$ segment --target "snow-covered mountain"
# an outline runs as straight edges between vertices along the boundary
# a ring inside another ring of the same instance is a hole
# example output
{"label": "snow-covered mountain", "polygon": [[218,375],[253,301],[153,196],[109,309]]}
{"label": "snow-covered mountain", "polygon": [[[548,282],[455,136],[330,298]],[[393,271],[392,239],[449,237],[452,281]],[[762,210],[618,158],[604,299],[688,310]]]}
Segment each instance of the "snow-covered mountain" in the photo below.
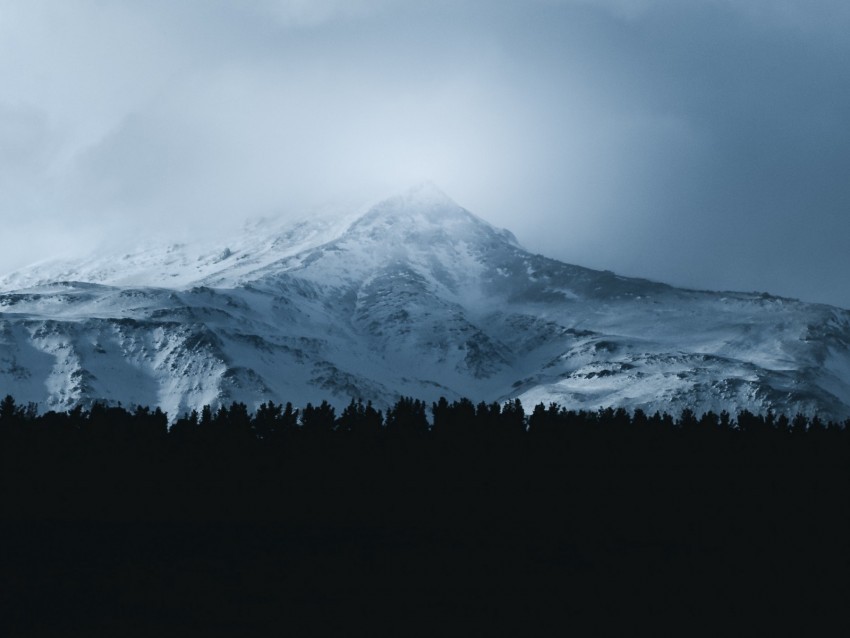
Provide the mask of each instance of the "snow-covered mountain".
{"label": "snow-covered mountain", "polygon": [[124,254],[101,254],[86,260],[46,262],[0,279],[0,391],[53,410],[101,399],[131,405],[161,405],[173,418],[189,409],[241,400],[253,407],[268,399],[303,404],[327,398],[341,405],[358,396],[384,405],[403,394],[431,400],[441,396],[491,401],[519,397],[527,407],[541,401],[591,409],[610,405],[656,411],[741,409],[813,413],[830,418],[850,417],[850,311],[766,295],[691,291],[574,266],[525,251],[508,231],[497,229],[463,209],[431,185],[422,185],[346,219],[315,219],[298,223],[259,222],[215,245],[175,244]]}

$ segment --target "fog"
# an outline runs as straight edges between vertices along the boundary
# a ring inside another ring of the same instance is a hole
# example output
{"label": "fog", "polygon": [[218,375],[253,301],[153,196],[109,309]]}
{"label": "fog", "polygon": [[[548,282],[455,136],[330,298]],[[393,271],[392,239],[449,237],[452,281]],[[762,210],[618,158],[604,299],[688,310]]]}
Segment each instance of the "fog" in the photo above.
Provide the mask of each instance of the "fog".
{"label": "fog", "polygon": [[850,37],[850,5],[843,0],[400,0],[111,1],[81,0],[0,2],[0,272],[71,250],[93,250],[103,243],[174,234],[215,233],[257,215],[301,215],[317,206],[362,204],[429,179],[473,213],[512,230],[527,248],[565,261],[696,288],[757,290],[850,307],[850,250]]}

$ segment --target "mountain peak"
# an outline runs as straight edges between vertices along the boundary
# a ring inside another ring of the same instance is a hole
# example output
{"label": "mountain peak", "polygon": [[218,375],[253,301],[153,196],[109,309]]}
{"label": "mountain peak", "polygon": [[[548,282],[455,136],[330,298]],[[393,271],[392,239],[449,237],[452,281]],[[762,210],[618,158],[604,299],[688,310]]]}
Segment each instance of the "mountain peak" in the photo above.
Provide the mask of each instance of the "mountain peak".
{"label": "mountain peak", "polygon": [[380,241],[388,245],[426,248],[430,246],[453,244],[459,242],[480,246],[506,243],[519,248],[517,240],[510,231],[497,228],[465,209],[430,181],[417,184],[398,194],[378,202],[352,224],[340,239],[359,241]]}
{"label": "mountain peak", "polygon": [[460,205],[432,182],[426,181],[417,184],[395,195],[382,200],[372,206],[354,225],[363,223],[370,224],[381,221],[392,223],[400,221],[417,226],[473,225],[477,227],[484,226],[490,228],[490,224],[474,215]]}
{"label": "mountain peak", "polygon": [[432,182],[426,181],[414,185],[399,193],[381,200],[370,208],[364,217],[368,217],[373,213],[379,211],[380,216],[390,214],[402,216],[414,215],[429,217],[435,221],[459,215],[474,217]]}
{"label": "mountain peak", "polygon": [[410,187],[399,196],[411,205],[445,206],[459,207],[457,203],[453,200],[441,189],[433,181],[424,181]]}

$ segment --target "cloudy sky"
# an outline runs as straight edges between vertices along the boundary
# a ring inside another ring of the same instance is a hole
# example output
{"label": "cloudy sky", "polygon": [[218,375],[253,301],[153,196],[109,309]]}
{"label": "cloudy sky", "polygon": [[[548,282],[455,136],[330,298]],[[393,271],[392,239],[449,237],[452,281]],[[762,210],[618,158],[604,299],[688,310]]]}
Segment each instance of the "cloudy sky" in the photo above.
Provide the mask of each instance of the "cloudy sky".
{"label": "cloudy sky", "polygon": [[0,272],[75,247],[88,249],[103,241],[197,228],[215,230],[255,215],[294,214],[336,202],[363,202],[428,178],[477,215],[512,230],[528,248],[573,263],[700,288],[757,290],[850,307],[850,3],[843,0],[165,0],[0,0]]}

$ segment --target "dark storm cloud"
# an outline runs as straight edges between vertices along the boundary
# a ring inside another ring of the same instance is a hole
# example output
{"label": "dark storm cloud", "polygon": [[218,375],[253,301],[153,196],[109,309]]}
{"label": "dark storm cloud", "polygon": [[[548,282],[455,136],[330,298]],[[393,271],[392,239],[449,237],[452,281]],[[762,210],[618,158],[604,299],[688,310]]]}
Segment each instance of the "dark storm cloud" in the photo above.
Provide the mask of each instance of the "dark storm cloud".
{"label": "dark storm cloud", "polygon": [[[584,122],[595,139],[584,150],[605,148],[605,160],[584,168],[595,183],[577,198],[578,210],[564,197],[568,209],[594,219],[582,233],[570,233],[574,221],[564,214],[558,233],[544,243],[547,252],[556,252],[562,237],[572,244],[559,254],[586,263],[693,286],[760,289],[850,306],[850,294],[842,281],[850,262],[841,245],[850,230],[850,155],[850,69],[842,61],[848,59],[848,8],[838,3],[645,3],[645,10],[610,20],[589,15],[582,25],[585,38],[580,48],[595,59],[583,68],[596,78],[594,98],[613,115],[613,122],[590,112]],[[605,132],[624,128],[608,139]]]}
{"label": "dark storm cloud", "polygon": [[35,239],[25,249],[7,233],[0,270],[53,252],[71,236],[87,245],[95,234],[122,235],[152,224],[170,230],[222,226],[247,215],[296,212],[336,199],[362,201],[431,178],[462,204],[496,224],[511,228],[529,248],[569,261],[694,287],[756,289],[849,306],[850,252],[843,246],[850,231],[850,45],[848,3],[829,0],[544,0],[522,1],[303,0],[102,2],[0,2],[0,213],[9,229]]}

